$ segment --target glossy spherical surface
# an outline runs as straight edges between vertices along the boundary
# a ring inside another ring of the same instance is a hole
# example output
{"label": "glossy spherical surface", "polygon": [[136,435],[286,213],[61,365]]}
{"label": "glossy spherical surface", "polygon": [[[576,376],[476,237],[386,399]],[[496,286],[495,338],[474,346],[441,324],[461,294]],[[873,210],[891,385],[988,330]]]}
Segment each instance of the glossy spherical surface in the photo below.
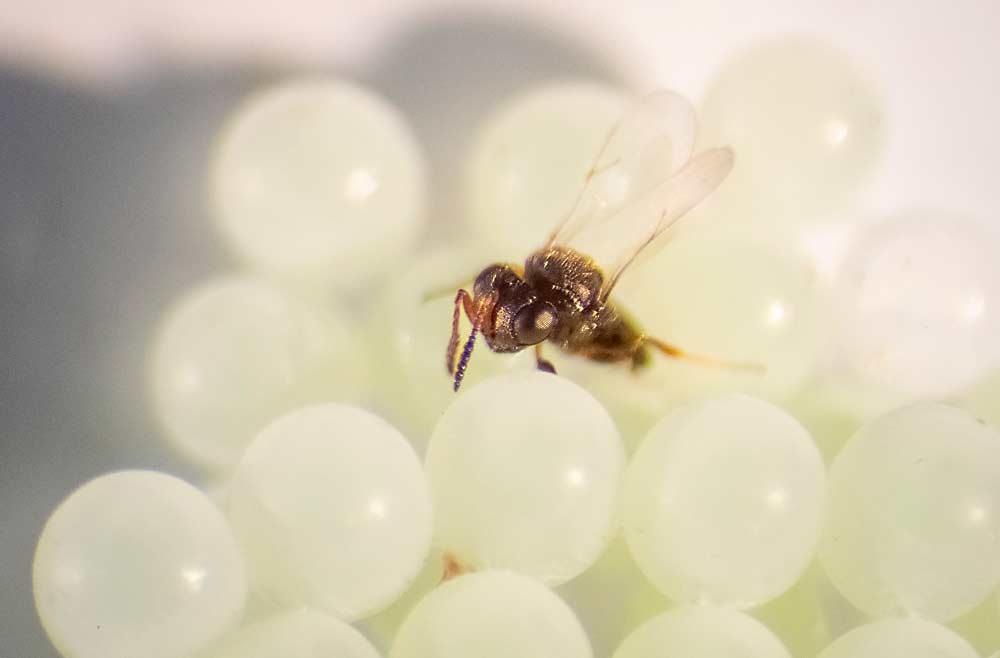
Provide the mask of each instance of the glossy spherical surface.
{"label": "glossy spherical surface", "polygon": [[736,168],[722,193],[734,223],[740,221],[737,215],[753,214],[765,222],[806,220],[848,204],[872,171],[883,142],[882,112],[878,98],[863,75],[845,55],[832,48],[813,42],[790,40],[767,43],[739,55],[724,67],[712,84],[702,105],[702,135],[706,144],[730,144],[737,154]]}
{"label": "glossy spherical surface", "polygon": [[283,612],[243,626],[216,645],[202,658],[379,658],[378,654],[369,641],[358,631],[346,623],[328,615],[308,608]]}
{"label": "glossy spherical surface", "polygon": [[886,658],[890,657],[923,658],[978,658],[978,654],[970,644],[952,631],[938,624],[918,619],[886,619],[856,628],[840,637],[819,654],[819,658]]}
{"label": "glossy spherical surface", "polygon": [[1000,266],[996,258],[1000,243],[993,235],[971,222],[931,216],[912,215],[889,221],[859,236],[838,277],[838,316],[845,352],[854,368],[864,377],[916,395],[939,398],[963,390],[995,365],[1000,354]]}
{"label": "glossy spherical surface", "polygon": [[389,655],[393,658],[537,658],[541,656],[557,656],[561,658],[591,658],[592,652],[584,630],[568,606],[557,596],[534,579],[508,572],[485,571],[460,576],[437,587],[414,608],[401,627]]}
{"label": "glossy spherical surface", "polygon": [[626,539],[639,567],[671,600],[714,603],[747,608],[778,596],[793,584],[813,558],[821,529],[825,479],[823,463],[811,437],[797,422],[777,407],[746,396],[730,395],[692,403],[671,413],[652,429],[640,445],[629,466],[624,489],[624,526]]}
{"label": "glossy spherical surface", "polygon": [[151,471],[121,471],[91,480],[65,499],[51,515],[38,541],[33,568],[35,603],[44,628],[57,649],[68,658],[172,658],[197,652],[238,622],[246,597],[246,581],[241,557],[224,517],[204,494],[178,478]]}
{"label": "glossy spherical surface", "polygon": [[578,82],[544,86],[511,100],[487,120],[474,147],[469,169],[468,194],[471,220],[478,235],[494,244],[502,256],[523,258],[528,252],[541,246],[547,236],[570,209],[583,184],[588,169],[609,132],[628,106],[627,99],[620,91],[600,83]]}
{"label": "glossy spherical surface", "polygon": [[872,615],[906,613],[946,622],[974,608],[994,590],[1000,578],[1000,435],[962,410],[938,404],[919,404],[893,411],[865,425],[842,450],[831,467],[827,519],[821,557],[825,570],[842,594],[860,609]]}
{"label": "glossy spherical surface", "polygon": [[790,654],[777,637],[761,623],[740,612],[708,606],[683,606],[671,610],[650,620],[631,633],[614,654],[613,658],[790,658]]}
{"label": "glossy spherical surface", "polygon": [[368,90],[339,80],[309,80],[287,83],[258,93],[234,114],[222,136],[211,171],[217,222],[228,245],[251,266],[315,287],[354,288],[386,270],[400,256],[407,252],[423,226],[426,189],[424,165],[419,147],[399,112]]}
{"label": "glossy spherical surface", "polygon": [[626,274],[614,297],[632,314],[643,331],[690,353],[759,367],[740,370],[673,359],[651,350],[651,365],[642,378],[654,380],[662,398],[689,398],[711,392],[745,392],[771,399],[780,399],[796,390],[823,354],[826,332],[822,299],[816,274],[804,261],[748,243],[682,234],[665,244],[661,251]]}
{"label": "glossy spherical surface", "polygon": [[263,280],[244,276],[216,278],[186,293],[163,319],[152,350],[150,370],[153,405],[169,437],[184,453],[206,465],[222,469],[232,468],[258,430],[278,415],[305,403],[332,400],[356,401],[363,395],[366,378],[357,338],[343,317],[316,303],[299,299]]}
{"label": "glossy spherical surface", "polygon": [[425,460],[434,502],[436,544],[469,567],[510,569],[532,575],[552,585],[574,577],[593,563],[607,545],[617,528],[618,491],[625,464],[624,450],[614,424],[604,408],[583,389],[564,378],[539,371],[498,376],[469,389],[451,404],[434,430]]}
{"label": "glossy spherical surface", "polygon": [[302,408],[285,415],[266,427],[250,445],[238,467],[229,494],[229,516],[247,560],[252,585],[287,604],[307,604],[351,621],[389,605],[416,578],[430,547],[432,526],[429,494],[420,462],[406,438],[381,419],[356,407],[328,404]]}

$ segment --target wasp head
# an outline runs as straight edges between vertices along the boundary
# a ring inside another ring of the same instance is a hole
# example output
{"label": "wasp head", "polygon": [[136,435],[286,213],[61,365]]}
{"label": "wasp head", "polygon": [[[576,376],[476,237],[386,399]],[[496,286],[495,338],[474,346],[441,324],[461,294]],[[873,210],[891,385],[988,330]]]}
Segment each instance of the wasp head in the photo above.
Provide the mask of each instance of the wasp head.
{"label": "wasp head", "polygon": [[526,347],[542,342],[551,334],[557,319],[556,310],[553,305],[539,298],[537,291],[530,285],[509,265],[497,264],[486,268],[476,278],[473,289],[473,303],[480,330],[490,348],[497,352],[516,352]]}

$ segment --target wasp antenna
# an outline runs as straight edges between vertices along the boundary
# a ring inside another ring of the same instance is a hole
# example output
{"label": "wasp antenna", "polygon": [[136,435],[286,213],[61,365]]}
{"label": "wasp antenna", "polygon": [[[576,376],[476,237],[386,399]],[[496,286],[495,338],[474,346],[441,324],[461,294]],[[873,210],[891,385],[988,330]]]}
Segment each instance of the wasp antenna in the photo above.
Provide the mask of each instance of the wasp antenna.
{"label": "wasp antenna", "polygon": [[456,393],[459,389],[465,374],[469,361],[471,357],[478,332],[478,328],[474,325],[465,344],[458,364],[454,374],[454,380],[453,389]]}
{"label": "wasp antenna", "polygon": [[469,294],[463,289],[459,289],[455,296],[452,323],[452,329],[446,353],[446,369],[449,375],[455,374],[455,360],[459,338],[459,330],[460,314],[464,305],[466,313],[472,321],[473,317],[469,312],[471,307],[471,300]]}

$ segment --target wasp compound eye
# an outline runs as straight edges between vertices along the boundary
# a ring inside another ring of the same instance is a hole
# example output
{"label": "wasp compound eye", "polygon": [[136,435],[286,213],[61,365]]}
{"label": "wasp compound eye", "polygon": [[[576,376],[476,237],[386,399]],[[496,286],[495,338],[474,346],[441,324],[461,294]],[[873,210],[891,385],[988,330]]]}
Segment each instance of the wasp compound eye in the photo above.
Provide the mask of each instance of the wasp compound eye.
{"label": "wasp compound eye", "polygon": [[532,345],[542,342],[550,335],[556,320],[556,311],[550,304],[542,302],[536,302],[521,309],[514,318],[514,333],[519,343],[523,345]]}

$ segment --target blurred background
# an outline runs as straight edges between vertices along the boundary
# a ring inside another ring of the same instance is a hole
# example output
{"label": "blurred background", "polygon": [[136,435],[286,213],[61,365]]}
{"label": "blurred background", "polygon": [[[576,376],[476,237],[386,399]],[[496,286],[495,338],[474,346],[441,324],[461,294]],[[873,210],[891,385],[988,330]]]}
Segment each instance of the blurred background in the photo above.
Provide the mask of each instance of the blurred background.
{"label": "blurred background", "polygon": [[56,657],[35,616],[31,588],[31,557],[46,516],[72,489],[95,475],[121,467],[161,468],[199,482],[200,473],[161,442],[146,401],[146,350],[162,310],[179,292],[232,265],[211,224],[205,189],[206,162],[221,124],[237,102],[262,85],[301,73],[331,73],[367,84],[397,106],[413,126],[431,163],[430,235],[449,236],[461,230],[461,169],[476,128],[497,104],[532,85],[555,79],[588,78],[637,91],[667,86],[698,102],[718,71],[735,55],[763,41],[791,36],[831,43],[849,56],[879,91],[884,123],[883,152],[861,206],[874,215],[918,208],[968,217],[988,227],[1000,227],[1000,187],[996,183],[996,155],[1000,150],[1000,88],[995,84],[1000,4],[980,0],[932,1],[795,0],[761,1],[686,0],[626,3],[394,0],[377,3],[317,2],[313,0],[243,3],[10,0],[0,6],[0,653],[5,658]]}

